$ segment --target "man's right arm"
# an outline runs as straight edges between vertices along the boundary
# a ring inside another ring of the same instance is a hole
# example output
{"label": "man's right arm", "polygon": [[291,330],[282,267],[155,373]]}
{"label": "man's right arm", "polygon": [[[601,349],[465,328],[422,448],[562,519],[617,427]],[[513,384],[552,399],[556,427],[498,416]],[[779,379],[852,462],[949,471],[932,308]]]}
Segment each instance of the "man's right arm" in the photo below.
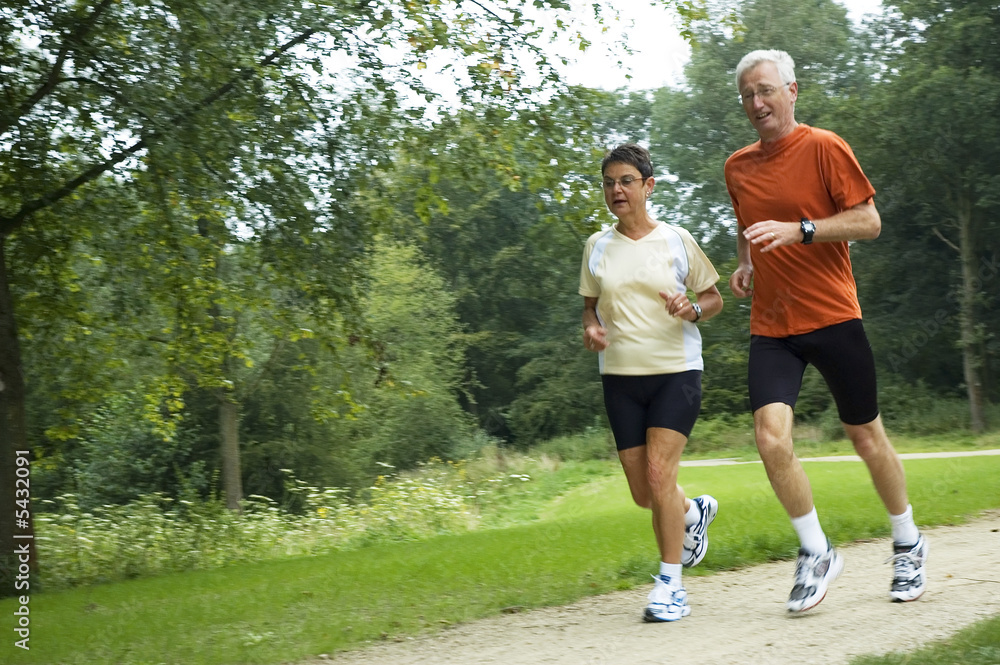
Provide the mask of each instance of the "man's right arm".
{"label": "man's right arm", "polygon": [[731,185],[731,178],[730,171],[732,156],[726,162],[724,169],[726,184],[737,220],[737,230],[736,228],[738,266],[729,279],[729,285],[732,292],[737,298],[744,298],[752,295],[752,282],[753,270],[751,258],[751,245],[744,235],[744,229],[740,221],[740,213],[737,198]]}
{"label": "man's right arm", "polygon": [[753,270],[750,252],[751,244],[744,236],[741,227],[737,227],[737,252],[738,266],[729,279],[729,285],[731,290],[736,297],[741,298],[751,296],[753,292],[752,287],[752,282]]}

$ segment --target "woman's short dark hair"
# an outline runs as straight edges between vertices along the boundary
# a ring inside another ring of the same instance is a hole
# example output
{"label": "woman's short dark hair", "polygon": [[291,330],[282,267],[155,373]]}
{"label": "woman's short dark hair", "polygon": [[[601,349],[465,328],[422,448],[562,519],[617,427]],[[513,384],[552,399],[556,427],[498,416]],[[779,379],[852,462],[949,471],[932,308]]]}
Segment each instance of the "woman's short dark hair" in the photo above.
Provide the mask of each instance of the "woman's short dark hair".
{"label": "woman's short dark hair", "polygon": [[605,155],[602,161],[601,167],[602,175],[610,164],[615,163],[622,163],[634,166],[639,172],[643,180],[650,178],[653,174],[653,169],[649,152],[640,145],[633,143],[625,143],[609,150]]}

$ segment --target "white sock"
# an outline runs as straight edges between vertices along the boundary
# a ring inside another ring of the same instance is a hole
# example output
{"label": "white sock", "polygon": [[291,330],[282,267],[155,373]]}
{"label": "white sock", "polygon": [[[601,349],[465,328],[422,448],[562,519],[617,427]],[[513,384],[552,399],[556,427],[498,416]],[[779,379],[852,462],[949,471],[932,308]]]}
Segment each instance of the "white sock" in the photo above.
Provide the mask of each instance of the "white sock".
{"label": "white sock", "polygon": [[661,561],[659,574],[664,581],[671,586],[680,587],[682,586],[682,566],[680,563],[672,564]]}
{"label": "white sock", "polygon": [[892,536],[895,544],[911,546],[915,545],[919,538],[919,532],[913,519],[912,506],[908,504],[906,511],[902,514],[898,515],[889,515],[892,529]]}
{"label": "white sock", "polygon": [[692,500],[690,503],[690,507],[686,512],[684,518],[685,526],[689,527],[697,523],[701,518],[701,510],[697,502]]}
{"label": "white sock", "polygon": [[814,555],[821,555],[827,552],[829,545],[828,540],[820,524],[815,506],[810,512],[805,515],[791,519],[792,524],[799,537],[802,549]]}

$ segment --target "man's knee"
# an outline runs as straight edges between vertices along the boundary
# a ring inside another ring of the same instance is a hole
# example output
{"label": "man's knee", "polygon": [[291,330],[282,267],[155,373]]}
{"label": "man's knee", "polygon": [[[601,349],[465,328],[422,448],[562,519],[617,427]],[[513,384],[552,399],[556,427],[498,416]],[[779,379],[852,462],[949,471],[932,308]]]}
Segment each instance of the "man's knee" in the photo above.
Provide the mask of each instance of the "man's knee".
{"label": "man's knee", "polygon": [[879,418],[865,425],[844,425],[845,431],[850,439],[857,454],[864,460],[894,452]]}
{"label": "man's knee", "polygon": [[756,412],[754,421],[755,429],[755,439],[758,450],[762,458],[771,459],[791,458],[793,454],[793,446],[791,434],[791,417],[790,408],[782,404],[764,406]]}
{"label": "man's knee", "polygon": [[757,437],[757,446],[758,452],[762,460],[767,464],[780,464],[791,461],[794,457],[794,448],[791,440],[770,433]]}
{"label": "man's knee", "polygon": [[647,478],[650,494],[655,496],[662,497],[672,494],[677,489],[677,475],[676,471],[671,472],[665,465],[651,464],[648,470]]}

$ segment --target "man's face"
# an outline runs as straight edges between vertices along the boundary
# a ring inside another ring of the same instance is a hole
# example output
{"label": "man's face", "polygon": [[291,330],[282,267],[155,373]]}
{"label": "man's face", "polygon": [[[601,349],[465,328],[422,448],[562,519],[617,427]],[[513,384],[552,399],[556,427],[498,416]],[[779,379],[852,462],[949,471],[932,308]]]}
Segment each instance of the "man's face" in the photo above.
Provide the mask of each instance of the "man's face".
{"label": "man's face", "polygon": [[767,142],[779,139],[791,132],[797,124],[794,118],[794,104],[797,98],[797,83],[784,83],[775,64],[771,62],[763,62],[752,68],[745,71],[741,77],[739,91],[742,97],[743,108],[762,141]]}

